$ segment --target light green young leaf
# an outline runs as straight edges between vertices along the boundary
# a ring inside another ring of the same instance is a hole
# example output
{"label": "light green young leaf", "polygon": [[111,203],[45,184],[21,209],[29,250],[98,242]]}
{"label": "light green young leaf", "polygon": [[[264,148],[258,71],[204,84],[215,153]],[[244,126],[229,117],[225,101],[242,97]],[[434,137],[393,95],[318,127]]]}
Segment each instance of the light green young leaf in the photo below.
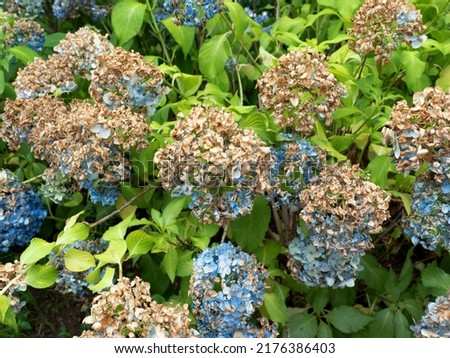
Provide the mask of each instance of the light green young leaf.
{"label": "light green young leaf", "polygon": [[373,159],[369,164],[367,168],[370,174],[370,181],[379,186],[383,189],[386,189],[388,185],[388,176],[389,172],[392,172],[396,169],[392,161],[392,156],[383,155]]}
{"label": "light green young leaf", "polygon": [[5,319],[6,313],[10,307],[10,299],[4,295],[0,295],[0,323],[3,323]]}
{"label": "light green young leaf", "polygon": [[236,2],[226,1],[225,5],[228,9],[228,14],[231,20],[234,30],[234,37],[233,44],[236,44],[242,37],[249,24],[248,15],[240,4]]}
{"label": "light green young leaf", "polygon": [[76,223],[68,229],[60,233],[57,238],[56,245],[69,245],[74,243],[79,240],[81,241],[86,240],[89,235],[89,229],[90,229],[88,225],[84,223]]}
{"label": "light green young leaf", "polygon": [[204,42],[199,51],[199,57],[198,59],[200,72],[211,82],[220,85],[218,79],[225,71],[225,64],[229,57],[230,51],[230,46],[228,42],[228,32],[223,34],[214,36]]}
{"label": "light green young leaf", "polygon": [[21,264],[31,265],[35,263],[41,259],[49,255],[55,245],[54,241],[50,243],[42,239],[38,238],[33,238],[28,246],[20,256],[20,260]]}
{"label": "light green young leaf", "polygon": [[81,272],[86,270],[95,266],[95,260],[92,254],[88,252],[72,248],[66,252],[64,258],[65,266],[69,271],[76,272]]}
{"label": "light green young leaf", "polygon": [[34,58],[38,56],[37,52],[36,52],[30,48],[29,47],[20,45],[21,46],[16,46],[8,49],[8,51],[23,63],[23,65],[26,65],[34,60]]}
{"label": "light green young leaf", "polygon": [[78,217],[85,211],[82,211],[67,219],[66,222],[65,226],[63,230],[63,231],[67,231],[69,229],[75,224],[78,219]]}
{"label": "light green young leaf", "polygon": [[122,1],[115,5],[112,11],[111,18],[113,30],[119,40],[119,44],[122,45],[138,34],[142,27],[146,8],[145,4],[134,1]]}
{"label": "light green young leaf", "polygon": [[179,259],[178,258],[178,253],[176,249],[177,248],[171,247],[167,252],[161,264],[164,269],[172,282],[173,283],[175,279],[178,263]]}
{"label": "light green young leaf", "polygon": [[132,232],[128,235],[126,239],[126,243],[128,250],[128,259],[129,259],[148,253],[154,245],[154,239],[143,231],[141,230],[137,230]]}
{"label": "light green young leaf", "polygon": [[122,239],[125,237],[127,230],[130,226],[134,217],[134,211],[133,211],[124,219],[119,223],[113,226],[109,227],[107,231],[104,234],[102,238],[107,241],[113,240],[116,239]]}
{"label": "light green young leaf", "polygon": [[46,288],[52,286],[56,281],[57,275],[57,271],[54,266],[46,265],[34,265],[29,268],[26,274],[26,282],[29,286],[40,289]]}
{"label": "light green young leaf", "polygon": [[198,75],[192,75],[182,73],[175,77],[176,79],[177,85],[183,97],[187,98],[196,94],[202,83],[202,76]]}
{"label": "light green young leaf", "polygon": [[106,288],[109,288],[113,283],[115,273],[115,269],[110,267],[107,267],[102,278],[97,284],[88,286],[88,288],[94,292],[100,291]]}
{"label": "light green young leaf", "polygon": [[190,51],[194,43],[195,35],[195,27],[179,26],[173,22],[171,17],[170,17],[162,21],[162,23],[166,28],[172,36],[176,42],[181,48],[185,59]]}
{"label": "light green young leaf", "polygon": [[288,313],[287,308],[285,302],[282,297],[276,293],[272,292],[270,293],[266,292],[263,298],[264,306],[267,311],[269,318],[273,321],[281,324],[285,324],[288,320]]}
{"label": "light green young leaf", "polygon": [[121,239],[114,239],[109,242],[108,249],[104,252],[93,256],[103,264],[109,263],[116,264],[121,264],[127,249],[127,244],[125,240]]}
{"label": "light green young leaf", "polygon": [[181,198],[172,199],[169,203],[164,209],[162,213],[162,219],[165,227],[172,225],[176,222],[176,219],[179,215],[183,209],[186,202],[187,197],[179,197]]}

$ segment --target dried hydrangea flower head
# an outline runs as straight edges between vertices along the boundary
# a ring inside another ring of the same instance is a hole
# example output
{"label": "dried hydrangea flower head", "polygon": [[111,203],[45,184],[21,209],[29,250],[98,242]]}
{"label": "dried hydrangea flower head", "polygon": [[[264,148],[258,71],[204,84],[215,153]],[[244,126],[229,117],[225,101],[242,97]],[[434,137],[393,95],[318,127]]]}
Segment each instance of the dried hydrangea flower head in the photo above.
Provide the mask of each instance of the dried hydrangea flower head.
{"label": "dried hydrangea flower head", "polygon": [[393,145],[393,153],[398,171],[407,174],[412,171],[416,171],[424,164],[429,163],[429,170],[437,181],[441,181],[445,178],[450,179],[450,93],[445,93],[442,89],[429,87],[420,92],[415,93],[413,97],[413,106],[409,107],[405,100],[398,102],[393,108],[390,121],[382,131],[384,143]]}
{"label": "dried hydrangea flower head", "polygon": [[[8,297],[10,301],[10,306],[16,314],[26,305],[26,301],[22,301],[14,294],[17,292],[22,292],[27,289],[26,280],[26,275],[23,274],[23,268],[19,261],[15,260],[14,263],[9,262],[5,264],[0,264],[0,292],[8,285],[10,285],[6,292]],[[14,280],[12,284],[11,283],[12,280]]]}
{"label": "dried hydrangea flower head", "polygon": [[348,30],[348,34],[356,39],[349,42],[349,47],[361,55],[366,55],[374,52],[377,62],[389,62],[391,54],[398,45],[403,41],[409,44],[414,48],[418,48],[427,39],[426,35],[419,35],[424,29],[421,13],[411,4],[406,0],[366,0],[362,6],[356,13],[353,19],[354,26]]}
{"label": "dried hydrangea flower head", "polygon": [[422,247],[428,250],[433,251],[441,247],[450,252],[450,181],[446,180],[442,183],[438,183],[433,180],[427,180],[425,181],[417,181],[414,187],[414,191],[411,196],[411,213],[403,218],[403,227],[405,235],[410,238],[413,244],[416,245],[420,243]]}
{"label": "dried hydrangea flower head", "polygon": [[47,213],[39,195],[30,187],[21,183],[15,175],[7,170],[3,169],[0,172],[0,252],[8,252],[12,246],[26,246],[30,241],[39,231]]}
{"label": "dried hydrangea flower head", "polygon": [[162,85],[164,78],[164,74],[156,67],[150,63],[145,61],[143,56],[137,53],[127,51],[121,48],[116,48],[110,52],[98,57],[99,65],[92,73],[92,78],[89,93],[95,101],[105,103],[111,110],[119,106],[129,106],[134,109],[142,109],[146,110],[149,116],[154,115],[156,105],[160,102],[162,95],[168,93],[168,88]]}
{"label": "dried hydrangea flower head", "polygon": [[55,17],[59,20],[61,20],[79,17],[83,13],[87,13],[92,15],[93,21],[97,21],[103,18],[107,15],[109,11],[107,8],[98,6],[95,0],[54,0],[52,6],[52,11]]}
{"label": "dried hydrangea flower head", "polygon": [[69,32],[63,40],[59,44],[54,47],[54,52],[68,59],[68,65],[72,73],[76,75],[80,75],[84,78],[90,79],[90,72],[98,68],[99,62],[98,56],[109,53],[114,47],[109,41],[106,36],[99,34],[95,29],[87,27],[82,27],[74,33]]}
{"label": "dried hydrangea flower head", "polygon": [[220,225],[225,225],[232,220],[251,211],[256,194],[263,193],[269,186],[269,172],[270,150],[255,134],[252,130],[239,128],[232,114],[221,108],[197,106],[193,108],[187,116],[179,113],[179,119],[171,133],[174,142],[165,147],[158,150],[154,160],[159,170],[159,175],[163,188],[171,192],[172,196],[191,195],[191,201],[189,206],[195,216],[204,222],[214,221]]}
{"label": "dried hydrangea flower head", "polygon": [[165,0],[162,6],[167,14],[173,15],[173,22],[178,25],[193,27],[198,27],[206,23],[210,19],[223,9],[223,1],[219,0]]}
{"label": "dried hydrangea flower head", "polygon": [[36,58],[25,67],[19,70],[16,80],[14,82],[14,88],[18,98],[33,98],[49,94],[61,92],[71,92],[77,88],[74,77],[75,75],[79,75],[89,80],[91,71],[98,67],[98,62],[97,57],[111,51],[113,47],[106,37],[87,27],[83,27],[74,33],[68,33],[65,39],[60,42],[54,49],[55,53],[50,56],[46,61]]}
{"label": "dried hydrangea flower head", "polygon": [[14,14],[20,17],[28,18],[29,19],[33,19],[44,13],[44,0],[6,0],[4,7],[7,12]]}
{"label": "dried hydrangea flower head", "polygon": [[326,161],[326,154],[323,150],[316,148],[308,141],[304,139],[296,138],[290,134],[285,134],[280,135],[281,140],[279,144],[271,146],[271,158],[272,162],[271,169],[271,185],[268,191],[269,198],[275,207],[286,206],[295,211],[299,210],[299,196],[302,189],[319,173]]}
{"label": "dried hydrangea flower head", "polygon": [[390,196],[373,183],[360,178],[360,168],[356,165],[352,166],[335,164],[325,166],[318,176],[312,179],[306,187],[300,194],[300,217],[306,225],[306,230],[298,228],[298,235],[289,246],[290,257],[289,266],[295,278],[311,286],[349,287],[354,285],[355,275],[360,268],[359,263],[362,256],[373,246],[370,240],[370,233],[377,233],[381,231],[383,222],[389,218],[389,208]]}
{"label": "dried hydrangea flower head", "polygon": [[153,301],[150,294],[150,285],[137,277],[132,280],[124,276],[117,284],[111,286],[109,291],[101,293],[93,299],[90,316],[85,317],[82,323],[91,324],[91,330],[86,330],[81,334],[82,338],[159,338],[190,338],[195,336],[195,331],[189,328],[190,321],[187,305],[166,306]]}
{"label": "dried hydrangea flower head", "polygon": [[264,281],[268,275],[266,269],[258,262],[254,256],[246,253],[229,243],[223,243],[216,247],[205,249],[194,261],[193,272],[190,283],[190,295],[193,301],[192,309],[197,321],[197,329],[202,337],[217,338],[244,337],[256,337],[265,338],[277,336],[276,325],[270,326],[267,321],[262,321],[262,328],[258,328],[250,321],[256,310],[262,303],[264,292]]}
{"label": "dried hydrangea flower head", "polygon": [[14,18],[12,24],[4,24],[2,20],[1,23],[2,33],[8,34],[5,40],[5,44],[10,47],[19,46],[19,45],[28,47],[35,51],[39,52],[42,51],[45,40],[45,33],[42,27],[36,22],[32,20],[18,18]]}
{"label": "dried hydrangea flower head", "polygon": [[311,135],[316,120],[321,120],[327,125],[331,124],[333,111],[341,105],[340,97],[346,95],[346,90],[327,69],[326,56],[310,48],[299,50],[294,50],[280,57],[277,65],[266,72],[257,80],[257,87],[260,92],[259,96],[263,106],[271,112],[279,126],[287,130],[305,137]]}
{"label": "dried hydrangea flower head", "polygon": [[430,302],[421,320],[411,327],[412,330],[418,338],[450,338],[450,293],[446,296],[438,296],[434,302]]}
{"label": "dried hydrangea flower head", "polygon": [[105,205],[113,205],[119,194],[117,186],[120,181],[127,177],[129,165],[123,153],[132,148],[143,149],[148,145],[147,136],[151,131],[142,113],[133,113],[129,107],[118,107],[111,111],[104,105],[75,100],[67,107],[61,99],[55,97],[45,96],[34,99],[7,101],[5,107],[4,126],[1,132],[1,138],[9,138],[7,142],[11,147],[18,147],[21,141],[25,140],[32,145],[33,152],[37,158],[47,161],[50,171],[59,172],[75,181],[79,188],[88,189],[92,202],[101,202]]}
{"label": "dried hydrangea flower head", "polygon": [[16,78],[13,84],[18,99],[34,98],[58,92],[71,92],[77,88],[75,81],[74,76],[69,67],[69,59],[63,56],[52,55],[49,59],[45,61],[37,57],[25,67],[19,70]]}

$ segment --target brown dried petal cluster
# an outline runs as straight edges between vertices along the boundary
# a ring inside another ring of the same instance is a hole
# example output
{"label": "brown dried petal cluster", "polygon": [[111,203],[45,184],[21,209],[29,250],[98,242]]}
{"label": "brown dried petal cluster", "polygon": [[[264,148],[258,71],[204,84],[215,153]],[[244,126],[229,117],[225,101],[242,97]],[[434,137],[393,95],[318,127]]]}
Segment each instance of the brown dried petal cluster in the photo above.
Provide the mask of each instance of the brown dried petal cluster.
{"label": "brown dried petal cluster", "polygon": [[107,53],[113,50],[113,46],[106,37],[87,27],[83,27],[74,33],[67,33],[66,38],[53,48],[56,53],[69,59],[68,66],[72,73],[83,76],[81,77],[89,78],[91,71],[98,67],[99,60],[99,56]]}
{"label": "brown dried petal cluster", "polygon": [[[252,200],[257,193],[263,193],[269,186],[269,172],[270,150],[255,134],[252,130],[239,128],[232,114],[221,108],[198,106],[193,108],[187,117],[181,113],[171,135],[175,142],[159,150],[155,155],[155,162],[159,170],[159,176],[165,189],[171,191],[173,195],[191,195],[194,191],[202,195],[198,200],[207,202],[191,203],[195,208],[192,213],[206,222],[210,222],[212,218],[210,209],[215,211],[213,220],[219,224],[251,210]],[[246,198],[236,199],[236,212],[229,212],[229,201],[223,195],[229,187],[235,189]]]}
{"label": "brown dried petal cluster", "polygon": [[[0,292],[8,285],[10,285],[6,293],[7,296],[10,300],[10,306],[16,311],[20,310],[21,306],[25,304],[25,302],[21,302],[19,298],[14,295],[14,292],[19,291],[25,291],[27,287],[26,282],[26,276],[22,274],[22,266],[19,261],[15,260],[14,263],[9,262],[5,264],[0,264]],[[12,284],[10,283],[14,280]]]}
{"label": "brown dried petal cluster", "polygon": [[45,61],[39,58],[35,58],[35,60],[19,71],[16,79],[14,82],[14,87],[18,98],[33,98],[53,93],[59,90],[64,92],[73,91],[76,87],[74,75],[80,75],[85,78],[89,77],[92,70],[98,67],[98,62],[97,57],[112,50],[113,47],[106,37],[99,34],[95,31],[84,26],[74,33],[68,33],[65,39],[63,40],[54,48],[55,52]]}
{"label": "brown dried petal cluster", "polygon": [[301,50],[294,50],[280,57],[277,65],[264,74],[257,82],[257,87],[260,92],[260,98],[263,106],[272,112],[277,124],[284,128],[289,129],[304,136],[309,136],[312,132],[316,119],[323,120],[326,125],[331,125],[332,115],[335,109],[341,105],[340,97],[346,94],[346,90],[327,69],[326,56],[310,48]]}
{"label": "brown dried petal cluster", "polygon": [[99,337],[106,338],[132,338],[136,337],[147,338],[189,338],[194,337],[195,331],[189,328],[190,321],[187,305],[165,306],[152,300],[150,294],[150,285],[137,277],[131,281],[125,277],[116,284],[112,286],[108,292],[103,292],[94,298],[91,310],[91,315],[86,317],[82,323],[91,324],[91,330],[82,331],[81,338],[88,338]]}
{"label": "brown dried petal cluster", "polygon": [[299,216],[310,226],[319,225],[315,221],[314,214],[318,212],[337,218],[345,227],[350,232],[356,232],[379,233],[382,229],[382,223],[389,218],[389,208],[390,196],[376,185],[360,178],[361,173],[358,165],[351,166],[345,165],[334,164],[325,166],[318,176],[311,180],[310,184],[300,193],[300,205],[302,209]]}
{"label": "brown dried petal cluster", "polygon": [[39,98],[27,99],[7,100],[0,137],[12,148],[17,149],[23,141],[30,143],[36,158],[48,161],[50,170],[57,172],[61,171],[72,176],[77,181],[87,180],[89,174],[96,173],[102,177],[106,182],[115,183],[122,179],[125,173],[126,161],[120,149],[125,150],[135,147],[142,149],[147,146],[146,135],[150,134],[151,130],[147,124],[143,114],[132,112],[129,108],[119,107],[111,111],[104,105],[75,100],[68,108],[63,101],[56,97],[44,96]]}
{"label": "brown dried petal cluster", "polygon": [[[349,47],[359,54],[364,55],[374,52],[377,62],[389,62],[391,54],[401,41],[411,42],[411,38],[424,30],[424,26],[422,22],[422,16],[416,8],[406,0],[366,0],[362,6],[356,13],[353,19],[354,26],[348,30],[348,34],[356,39],[349,42]],[[404,24],[398,23],[398,17],[400,13],[405,15],[415,12],[415,16]]]}
{"label": "brown dried petal cluster", "polygon": [[407,102],[403,100],[399,102],[394,106],[388,126],[382,129],[384,142],[393,145],[393,149],[398,171],[408,174],[411,171],[417,171],[423,164],[428,163],[431,165],[431,170],[438,174],[435,178],[439,181],[442,180],[439,174],[445,175],[446,168],[441,168],[443,158],[450,158],[450,93],[445,93],[442,89],[429,87],[420,92],[415,93],[413,97],[413,106],[409,107]]}

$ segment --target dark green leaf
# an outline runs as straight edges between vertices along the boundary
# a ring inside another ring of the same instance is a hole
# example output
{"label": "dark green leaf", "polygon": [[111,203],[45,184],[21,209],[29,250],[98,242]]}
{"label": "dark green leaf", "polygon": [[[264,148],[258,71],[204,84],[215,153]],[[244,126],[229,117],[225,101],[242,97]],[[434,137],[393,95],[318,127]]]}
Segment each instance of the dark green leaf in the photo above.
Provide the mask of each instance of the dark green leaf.
{"label": "dark green leaf", "polygon": [[400,338],[411,338],[412,336],[412,332],[410,329],[410,325],[407,319],[403,314],[402,312],[398,311],[397,310],[394,314],[394,321],[395,337]]}
{"label": "dark green leaf", "polygon": [[33,61],[35,57],[38,57],[38,55],[35,51],[30,48],[26,46],[14,46],[16,47],[9,48],[9,52],[22,62],[25,65]]}
{"label": "dark green leaf", "polygon": [[373,289],[377,292],[382,293],[384,292],[384,283],[388,275],[388,271],[379,265],[377,261],[372,255],[366,255],[362,258],[361,263],[365,269],[358,273],[358,278],[364,281],[367,286]]}
{"label": "dark green leaf", "polygon": [[160,267],[160,265],[152,255],[144,255],[139,258],[139,265],[142,273],[141,276],[145,281],[150,283],[152,295],[155,294],[163,294],[167,290],[170,285],[170,280],[167,275]]}
{"label": "dark green leaf", "polygon": [[66,33],[57,32],[55,33],[54,33],[46,35],[45,40],[44,47],[52,48],[59,44],[60,41],[66,38]]}
{"label": "dark green leaf", "polygon": [[422,270],[421,275],[423,285],[428,288],[432,289],[433,294],[438,295],[446,295],[450,289],[450,275],[438,267],[434,267],[430,266]]}
{"label": "dark green leaf", "polygon": [[267,266],[270,263],[276,258],[281,251],[282,248],[279,242],[275,240],[270,240],[267,242],[261,247],[255,250],[255,254],[259,262],[260,262]]}
{"label": "dark green leaf", "polygon": [[312,338],[316,336],[318,331],[318,325],[316,316],[314,315],[303,313],[298,313],[289,318],[287,325],[288,333],[290,338]]}
{"label": "dark green leaf", "polygon": [[363,313],[359,310],[353,307],[347,306],[341,306],[334,309],[325,316],[331,324],[340,331],[344,333],[353,333],[357,332],[361,330],[373,320],[373,318]]}
{"label": "dark green leaf", "polygon": [[394,315],[390,308],[386,308],[377,312],[374,317],[372,322],[368,327],[371,337],[378,338],[393,338],[395,330],[394,321]]}
{"label": "dark green leaf", "polygon": [[320,338],[333,338],[333,334],[331,328],[326,323],[321,321],[319,324],[318,329],[317,337]]}

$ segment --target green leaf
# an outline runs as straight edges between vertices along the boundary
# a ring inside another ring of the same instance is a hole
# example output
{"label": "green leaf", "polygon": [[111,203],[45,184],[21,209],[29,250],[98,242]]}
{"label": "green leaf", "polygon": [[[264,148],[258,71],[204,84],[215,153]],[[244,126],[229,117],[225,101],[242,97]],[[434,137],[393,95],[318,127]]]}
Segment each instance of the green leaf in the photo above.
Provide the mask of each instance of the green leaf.
{"label": "green leaf", "polygon": [[353,307],[347,306],[341,306],[334,309],[325,316],[331,324],[340,331],[344,333],[353,333],[357,332],[361,330],[373,320],[373,318],[368,316],[357,309]]}
{"label": "green leaf", "polygon": [[172,247],[167,252],[164,257],[163,261],[161,263],[162,266],[165,270],[167,274],[172,282],[173,283],[175,279],[178,263],[178,254],[176,248]]}
{"label": "green leaf", "polygon": [[242,37],[249,24],[248,17],[247,13],[245,11],[239,3],[235,2],[227,1],[229,2],[225,2],[225,5],[228,9],[228,14],[231,20],[234,30],[234,39],[233,44],[236,44]]}
{"label": "green leaf", "polygon": [[54,266],[46,265],[34,265],[28,269],[26,275],[26,282],[29,286],[40,289],[46,288],[51,286],[55,283],[58,274],[56,269]]}
{"label": "green leaf", "polygon": [[321,122],[317,121],[316,122],[314,127],[316,132],[316,134],[315,135],[311,137],[311,142],[315,144],[322,149],[323,149],[329,152],[329,154],[336,158],[339,161],[343,161],[347,159],[347,157],[338,152],[332,145],[329,141],[323,124]]}
{"label": "green leaf", "polygon": [[119,40],[119,44],[122,45],[138,34],[142,27],[146,8],[145,4],[134,1],[124,1],[116,4],[112,11],[111,18],[113,30]]}
{"label": "green leaf", "polygon": [[395,330],[394,321],[394,314],[390,308],[386,308],[377,312],[374,317],[372,322],[368,327],[371,337],[378,338],[394,338],[394,328]]}
{"label": "green leaf", "polygon": [[185,205],[187,197],[179,197],[181,198],[172,199],[169,203],[164,209],[162,213],[162,219],[165,227],[172,225],[176,222],[176,218],[179,216]]}
{"label": "green leaf", "polygon": [[227,39],[228,33],[214,36],[204,42],[199,51],[199,57],[198,59],[200,72],[206,77],[208,81],[221,87],[222,90],[226,90],[218,79],[221,75],[225,73],[225,64],[229,57],[230,51],[230,46]]}
{"label": "green leaf", "polygon": [[82,192],[75,192],[70,200],[67,201],[62,204],[66,207],[75,207],[79,205],[80,205],[83,200],[84,199],[82,194],[80,193]]}
{"label": "green leaf", "polygon": [[388,185],[388,176],[389,172],[395,172],[395,166],[392,161],[392,156],[383,155],[373,159],[369,164],[367,168],[370,174],[370,181],[379,186],[383,189],[386,189]]}
{"label": "green leaf", "polygon": [[28,246],[20,256],[20,260],[21,264],[31,265],[35,263],[41,259],[49,255],[55,245],[55,242],[49,243],[43,239],[37,238],[33,238]]}
{"label": "green leaf", "polygon": [[405,261],[399,276],[399,287],[400,293],[404,291],[408,288],[412,281],[413,275],[413,269],[414,269],[412,260],[411,259],[412,254],[415,247],[411,247],[408,251]]}
{"label": "green leaf", "polygon": [[18,327],[16,321],[16,316],[14,312],[10,307],[6,312],[4,319],[3,324],[12,328],[17,335],[18,333]]}
{"label": "green leaf", "polygon": [[273,292],[269,293],[266,292],[263,299],[265,309],[266,309],[270,319],[275,322],[282,324],[285,324],[288,320],[288,313],[286,305],[284,300],[278,294]]}
{"label": "green leaf", "polygon": [[63,230],[66,231],[71,228],[71,227],[75,225],[75,224],[78,219],[78,217],[85,211],[82,211],[74,215],[66,220],[66,222],[65,226]]}
{"label": "green leaf", "polygon": [[0,323],[3,323],[5,319],[6,313],[10,307],[10,299],[4,295],[0,295]]}
{"label": "green leaf", "polygon": [[148,253],[154,245],[154,240],[151,236],[147,234],[142,230],[137,230],[132,232],[127,236],[126,241],[127,246],[128,250],[128,259],[129,259]]}
{"label": "green leaf", "polygon": [[131,223],[134,217],[134,211],[119,223],[113,226],[109,227],[107,231],[104,233],[102,238],[107,241],[113,240],[116,239],[122,239],[125,237],[127,230],[131,225]]}
{"label": "green leaf", "polygon": [[411,213],[411,198],[409,194],[395,191],[389,191],[390,194],[394,196],[399,197],[402,201],[406,212],[409,216]]}
{"label": "green leaf", "polygon": [[394,314],[394,323],[395,337],[400,338],[410,338],[412,337],[412,333],[410,329],[410,325],[407,319],[402,312],[398,311],[397,310]]}
{"label": "green leaf", "polygon": [[66,253],[64,256],[64,260],[66,268],[70,271],[75,272],[81,272],[86,270],[95,266],[95,261],[94,257],[91,253],[77,249],[71,248]]}
{"label": "green leaf", "polygon": [[195,27],[179,26],[172,22],[172,16],[162,21],[162,23],[166,28],[172,36],[176,42],[181,48],[185,58],[186,58],[190,51],[194,43],[195,35]]}
{"label": "green leaf", "polygon": [[304,313],[297,313],[288,319],[287,326],[289,334],[289,338],[312,338],[316,336],[318,331],[318,325],[316,316]]}
{"label": "green leaf", "polygon": [[90,229],[88,225],[83,223],[76,223],[68,229],[60,233],[57,238],[56,245],[69,245],[74,243],[80,240],[86,240],[89,235],[89,231]]}
{"label": "green leaf", "polygon": [[176,81],[179,89],[183,97],[187,98],[194,95],[198,90],[200,87],[202,83],[202,76],[198,75],[191,75],[182,73],[178,76],[176,76]]}
{"label": "green leaf", "polygon": [[193,251],[186,251],[179,249],[177,249],[178,255],[178,263],[176,271],[176,275],[180,277],[187,277],[191,275],[192,273],[193,262],[192,255]]}
{"label": "green leaf", "polygon": [[48,48],[52,48],[56,46],[60,43],[61,40],[65,39],[66,35],[66,33],[57,32],[55,33],[49,34],[45,36],[45,41],[43,46]]}
{"label": "green leaf", "polygon": [[281,253],[282,248],[279,242],[275,240],[270,240],[263,245],[265,246],[260,247],[255,250],[255,254],[259,262],[263,263],[266,267],[267,266]]}
{"label": "green leaf", "polygon": [[438,296],[442,295],[446,295],[450,289],[450,275],[441,269],[437,267],[431,267],[431,266],[422,270],[421,275],[423,285],[428,288],[432,289],[433,294]]}
{"label": "green leaf", "polygon": [[140,256],[138,263],[142,273],[141,276],[145,281],[150,283],[151,287],[151,291],[152,295],[157,294],[163,295],[170,286],[170,280],[165,272],[161,268],[159,263],[154,257],[154,255],[147,255]]}
{"label": "green leaf", "polygon": [[316,314],[321,314],[323,310],[329,301],[330,297],[329,295],[328,288],[311,288],[311,289],[308,294],[308,301],[312,305],[313,309]]}
{"label": "green leaf", "polygon": [[110,240],[108,248],[106,251],[100,254],[94,255],[96,259],[100,261],[105,264],[106,263],[121,264],[127,249],[127,244],[125,240],[121,239],[113,239],[115,240]]}
{"label": "green leaf", "polygon": [[6,84],[5,80],[5,76],[3,70],[0,70],[0,94],[4,94],[3,93],[5,89]]}
{"label": "green leaf", "polygon": [[113,283],[115,273],[115,269],[110,267],[107,267],[102,278],[97,284],[88,286],[89,289],[95,292],[100,291],[106,288],[109,288]]}
{"label": "green leaf", "polygon": [[320,338],[333,338],[333,334],[331,328],[325,322],[321,321],[320,321],[318,329],[317,337]]}
{"label": "green leaf", "polygon": [[361,259],[361,263],[365,270],[358,272],[358,278],[362,280],[368,287],[374,289],[378,293],[384,293],[384,283],[387,278],[388,271],[379,265],[375,257],[371,255],[366,255]]}
{"label": "green leaf", "polygon": [[425,71],[426,67],[426,63],[420,59],[420,53],[417,51],[402,51],[400,55],[401,61],[405,69],[405,75],[404,80],[408,87],[412,91],[419,91],[423,89],[423,84],[424,79],[422,77]]}
{"label": "green leaf", "polygon": [[448,91],[450,88],[450,65],[448,65],[440,72],[439,77],[436,81],[436,86],[437,86],[441,87],[444,91]]}
{"label": "green leaf", "polygon": [[9,48],[8,51],[13,55],[25,65],[26,65],[34,60],[34,58],[38,56],[37,52],[26,46],[14,46],[16,47]]}
{"label": "green leaf", "polygon": [[271,215],[270,209],[265,198],[259,195],[255,200],[253,208],[251,213],[241,217],[231,222],[230,229],[231,227],[231,236],[243,250],[252,252],[259,247],[264,238],[269,226]]}

